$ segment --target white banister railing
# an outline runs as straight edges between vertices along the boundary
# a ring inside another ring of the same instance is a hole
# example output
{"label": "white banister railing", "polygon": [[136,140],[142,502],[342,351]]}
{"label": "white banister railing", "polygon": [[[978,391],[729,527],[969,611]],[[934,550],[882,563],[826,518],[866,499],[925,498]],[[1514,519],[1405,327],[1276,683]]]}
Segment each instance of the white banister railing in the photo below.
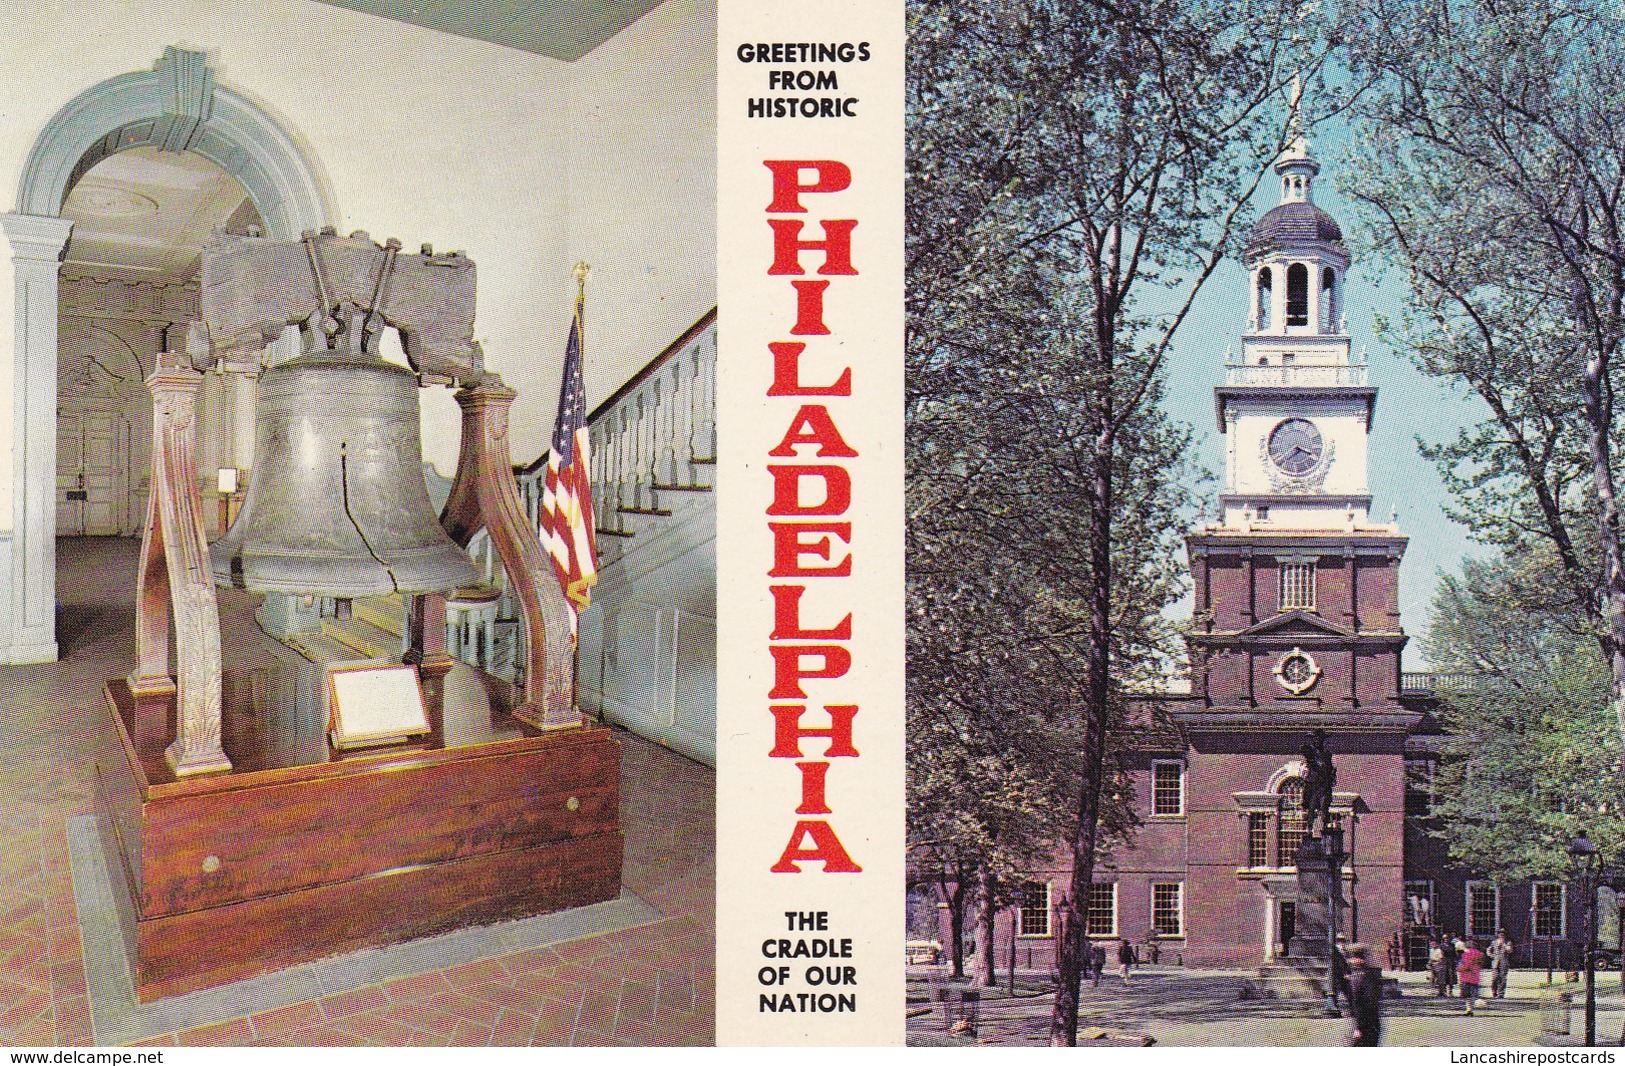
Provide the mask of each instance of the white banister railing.
{"label": "white banister railing", "polygon": [[[590,473],[598,532],[612,537],[630,534],[629,515],[660,513],[658,491],[706,489],[712,487],[715,451],[716,314],[713,310],[589,416]],[[539,515],[545,456],[518,473],[522,497],[533,520]]]}
{"label": "white banister railing", "polygon": [[[590,476],[599,542],[600,565],[616,553],[615,540],[632,536],[632,515],[664,515],[657,493],[708,490],[714,483],[715,453],[716,311],[711,311],[589,415]],[[448,645],[453,654],[496,676],[510,677],[521,658],[516,609],[499,561],[482,533],[470,545],[470,554],[483,573],[485,582],[502,593],[492,604],[448,605]],[[544,486],[546,454],[516,473],[522,501],[532,523],[538,521]]]}
{"label": "white banister railing", "polygon": [[1226,384],[1232,386],[1312,387],[1345,386],[1363,387],[1368,384],[1367,367],[1360,365],[1336,366],[1227,366],[1226,371]]}

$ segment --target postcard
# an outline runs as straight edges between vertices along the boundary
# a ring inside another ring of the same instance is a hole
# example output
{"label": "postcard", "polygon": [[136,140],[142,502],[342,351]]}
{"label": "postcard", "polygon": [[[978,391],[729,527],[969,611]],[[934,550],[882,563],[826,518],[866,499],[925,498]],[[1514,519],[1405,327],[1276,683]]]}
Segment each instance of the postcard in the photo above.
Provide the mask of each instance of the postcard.
{"label": "postcard", "polygon": [[1612,9],[1378,2],[1335,5],[910,4],[907,134],[909,1037],[910,1044],[1285,1045],[1593,1045],[1617,1041],[1620,610],[1612,392],[1619,300],[1615,147],[1605,134],[1621,116],[1611,73],[1625,39]]}
{"label": "postcard", "polygon": [[[1451,1048],[1452,1061],[1599,1061],[1623,1036],[1625,605],[1614,394],[1625,304],[1620,82],[1625,26],[1611,6],[1355,0],[1342,4],[675,0],[506,5],[355,0],[92,0],[1,12],[0,286],[0,566],[0,1044],[53,1055],[96,1045],[156,1063],[189,1047],[816,1046],[1215,1048],[1286,1060],[1301,1046]],[[379,743],[335,746],[332,676],[390,663],[393,692],[345,688],[343,720],[423,714]]]}

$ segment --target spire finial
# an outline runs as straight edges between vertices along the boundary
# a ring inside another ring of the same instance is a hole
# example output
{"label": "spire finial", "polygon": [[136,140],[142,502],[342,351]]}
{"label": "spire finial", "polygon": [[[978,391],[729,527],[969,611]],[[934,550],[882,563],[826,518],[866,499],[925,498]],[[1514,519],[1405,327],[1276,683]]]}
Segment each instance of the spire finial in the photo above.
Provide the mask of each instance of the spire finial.
{"label": "spire finial", "polygon": [[584,292],[586,280],[591,271],[590,265],[583,261],[579,261],[571,271],[578,284],[578,301],[584,299]]}
{"label": "spire finial", "polygon": [[1294,74],[1290,83],[1289,113],[1286,146],[1274,166],[1275,171],[1282,176],[1281,202],[1312,202],[1313,177],[1319,171],[1319,164],[1312,158],[1305,130],[1302,107],[1303,85],[1300,74]]}
{"label": "spire finial", "polygon": [[1303,138],[1301,107],[1303,89],[1301,75],[1295,72],[1291,82],[1290,101],[1289,144],[1295,144]]}

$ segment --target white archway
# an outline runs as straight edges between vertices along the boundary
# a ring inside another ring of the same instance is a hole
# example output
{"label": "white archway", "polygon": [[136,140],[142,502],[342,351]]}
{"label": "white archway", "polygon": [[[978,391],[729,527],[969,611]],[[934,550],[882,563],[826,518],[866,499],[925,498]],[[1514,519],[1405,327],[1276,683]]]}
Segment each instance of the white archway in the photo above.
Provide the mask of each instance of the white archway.
{"label": "white archway", "polygon": [[243,95],[218,85],[203,53],[169,47],[151,71],[120,75],[86,90],[63,107],[42,131],[25,163],[15,212],[0,215],[0,226],[12,248],[16,294],[15,313],[12,532],[0,534],[0,573],[10,573],[9,589],[0,581],[0,664],[55,661],[55,507],[58,266],[73,224],[60,217],[62,204],[75,183],[96,161],[137,146],[194,152],[215,163],[244,186],[272,237],[289,238],[336,221],[338,216],[313,161],[275,119]]}

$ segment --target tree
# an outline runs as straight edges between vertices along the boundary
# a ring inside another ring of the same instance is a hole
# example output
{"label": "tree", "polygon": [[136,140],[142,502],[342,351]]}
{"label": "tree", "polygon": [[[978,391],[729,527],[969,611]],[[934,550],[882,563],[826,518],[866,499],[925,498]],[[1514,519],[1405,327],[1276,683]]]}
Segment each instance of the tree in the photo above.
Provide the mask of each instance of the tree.
{"label": "tree", "polygon": [[1565,593],[1571,617],[1584,618],[1606,664],[1614,732],[1625,735],[1625,558],[1621,545],[1614,394],[1621,372],[1618,353],[1625,326],[1625,198],[1625,40],[1616,13],[1591,4],[1504,4],[1487,0],[1364,0],[1349,11],[1342,35],[1351,43],[1350,65],[1375,84],[1359,103],[1368,166],[1350,179],[1351,191],[1367,205],[1381,248],[1406,267],[1413,290],[1399,337],[1425,371],[1465,383],[1487,406],[1485,422],[1434,448],[1475,536],[1510,553],[1520,565],[1538,547],[1551,549],[1550,577]]}
{"label": "tree", "polygon": [[[1052,1043],[1075,1044],[1087,898],[1097,852],[1131,822],[1119,795],[1129,693],[1164,671],[1175,652],[1159,613],[1180,587],[1176,564],[1185,438],[1158,410],[1165,355],[1199,291],[1227,252],[1254,189],[1285,144],[1284,86],[1295,71],[1316,75],[1320,61],[1297,36],[1300,11],[1292,4],[1151,0],[1124,3],[979,1],[918,3],[911,22],[909,224],[910,731],[920,735],[936,712],[921,694],[953,687],[955,677],[993,678],[991,662],[1023,657],[1047,678],[1042,715],[1078,755],[1062,839],[1073,876],[1051,1032]],[[966,658],[949,663],[923,629],[944,622],[956,596],[980,628],[962,630]],[[1031,592],[1018,613],[998,617],[1014,576]],[[980,588],[956,581],[956,568],[979,565]],[[978,537],[993,548],[975,555],[962,542]],[[933,756],[916,745],[910,761]]]}
{"label": "tree", "polygon": [[1593,621],[1583,608],[1552,592],[1562,564],[1549,544],[1525,551],[1507,552],[1490,561],[1465,561],[1461,576],[1443,578],[1436,594],[1426,644],[1429,659],[1438,669],[1472,675],[1477,684],[1448,693],[1440,713],[1446,732],[1434,780],[1434,827],[1450,846],[1452,857],[1473,869],[1507,882],[1569,875],[1568,842],[1583,828],[1605,853],[1620,854],[1625,841],[1619,781],[1620,739],[1612,726],[1608,665],[1595,642]]}

